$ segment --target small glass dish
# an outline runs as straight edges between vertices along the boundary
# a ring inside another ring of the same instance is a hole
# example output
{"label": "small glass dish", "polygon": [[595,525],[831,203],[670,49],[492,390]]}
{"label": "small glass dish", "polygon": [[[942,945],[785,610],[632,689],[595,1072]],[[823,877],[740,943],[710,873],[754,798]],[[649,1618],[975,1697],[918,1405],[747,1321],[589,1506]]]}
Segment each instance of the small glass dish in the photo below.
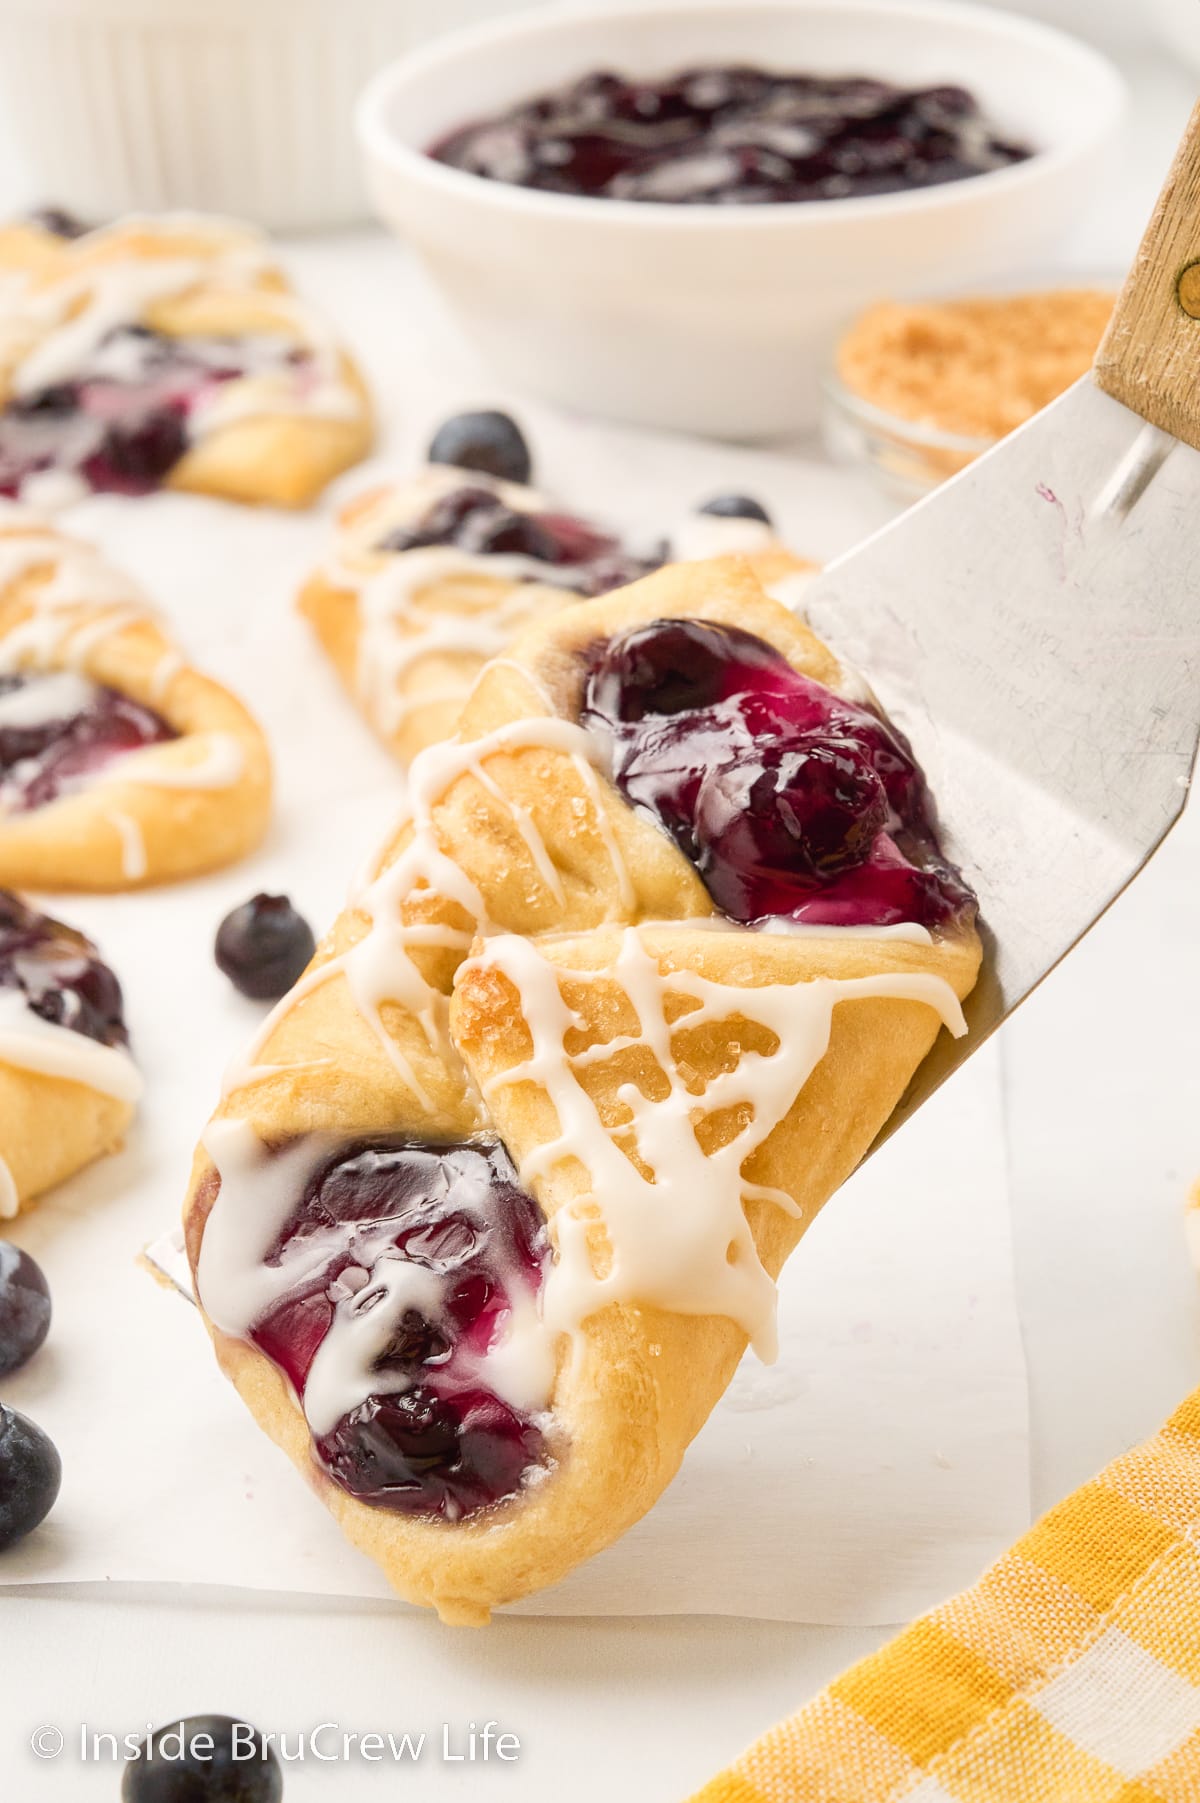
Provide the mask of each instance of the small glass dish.
{"label": "small glass dish", "polygon": [[822,435],[827,452],[835,462],[867,466],[891,495],[908,502],[925,495],[999,442],[996,438],[958,435],[930,424],[907,419],[878,407],[847,387],[836,373],[830,370],[823,382]]}

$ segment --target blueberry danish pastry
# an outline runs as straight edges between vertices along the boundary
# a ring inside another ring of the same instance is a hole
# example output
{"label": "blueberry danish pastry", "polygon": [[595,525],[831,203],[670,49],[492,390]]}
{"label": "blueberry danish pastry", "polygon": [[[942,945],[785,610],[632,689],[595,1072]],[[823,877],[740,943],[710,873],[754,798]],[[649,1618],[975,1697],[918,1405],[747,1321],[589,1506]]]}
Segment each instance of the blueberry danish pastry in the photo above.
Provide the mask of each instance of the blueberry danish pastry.
{"label": "blueberry danish pastry", "polygon": [[671,542],[637,555],[606,530],[560,509],[529,484],[533,460],[519,427],[506,415],[490,412],[455,416],[433,438],[428,466],[410,480],[374,488],[343,508],[333,558],[305,584],[299,603],[348,690],[379,734],[404,762],[453,731],[472,684],[486,660],[503,652],[523,628],[570,603],[624,586],[669,560],[704,558],[728,551],[750,552],[764,583],[794,585],[812,568],[779,545],[764,509],[749,497],[720,497],[684,524]]}
{"label": "blueberry danish pastry", "polygon": [[410,772],[411,813],[249,1052],[234,1066],[198,1152],[184,1220],[198,1296],[221,1362],[260,1423],[304,1472],[352,1541],[379,1562],[401,1595],[462,1623],[555,1582],[643,1516],[670,1481],[749,1343],[772,1356],[777,1272],[821,1207],[865,1153],[944,1026],[957,1035],[981,959],[972,893],[940,848],[931,800],[908,745],[834,655],[765,590],[744,558],[674,566],[538,621],[476,681],[455,739],[420,753]]}
{"label": "blueberry danish pastry", "polygon": [[121,1143],[142,1088],[140,1076],[129,1054],[121,990],[117,978],[85,936],[32,908],[16,895],[0,889],[0,1219],[12,1217],[27,1203]]}
{"label": "blueberry danish pastry", "polygon": [[230,692],[190,667],[135,584],[107,564],[92,547],[60,534],[30,511],[0,500],[0,883],[17,886],[112,890],[191,875],[232,862],[253,848],[265,832],[271,793],[270,756],[258,725]]}
{"label": "blueberry danish pastry", "polygon": [[250,228],[198,215],[132,217],[90,232],[52,215],[0,230],[0,494],[55,508],[95,491],[140,495],[164,486],[241,501],[306,506],[334,475],[363,457],[371,439],[370,405],[358,370],[313,309],[292,293],[263,240]]}

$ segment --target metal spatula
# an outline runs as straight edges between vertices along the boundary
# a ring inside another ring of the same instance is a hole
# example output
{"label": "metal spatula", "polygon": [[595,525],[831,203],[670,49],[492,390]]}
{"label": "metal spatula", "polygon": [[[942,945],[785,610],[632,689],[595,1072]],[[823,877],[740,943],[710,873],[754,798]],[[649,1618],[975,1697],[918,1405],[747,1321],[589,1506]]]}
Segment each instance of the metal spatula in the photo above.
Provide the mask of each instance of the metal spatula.
{"label": "metal spatula", "polygon": [[1183,810],[1200,732],[1200,111],[1197,107],[1091,375],[973,466],[830,568],[805,591],[803,609],[817,630],[869,672],[882,701],[908,728],[937,792],[949,849],[975,886],[990,945],[986,979],[972,998],[968,1038],[939,1045],[884,1133],[893,1132],[1059,962],[1145,864]]}

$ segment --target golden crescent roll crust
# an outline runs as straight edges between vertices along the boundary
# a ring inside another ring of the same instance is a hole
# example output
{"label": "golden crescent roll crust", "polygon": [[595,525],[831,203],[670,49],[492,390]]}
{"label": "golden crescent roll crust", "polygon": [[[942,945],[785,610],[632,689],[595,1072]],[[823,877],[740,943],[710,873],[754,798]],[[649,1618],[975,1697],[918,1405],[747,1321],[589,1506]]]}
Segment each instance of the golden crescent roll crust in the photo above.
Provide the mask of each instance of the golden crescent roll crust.
{"label": "golden crescent roll crust", "polygon": [[[578,721],[585,649],[633,624],[673,615],[739,625],[775,646],[797,669],[830,686],[843,679],[838,658],[766,593],[745,559],[667,568],[618,593],[567,608],[536,625],[478,678],[454,743],[426,752],[413,769],[414,814],[383,852],[377,876],[333,926],[308,973],[234,1073],[195,1164],[185,1215],[188,1250],[219,1361],[264,1429],[287,1452],[354,1543],[378,1562],[401,1595],[457,1622],[484,1622],[491,1609],[551,1584],[616,1538],[658,1498],[730,1378],[772,1279],[821,1206],[862,1157],[979,970],[980,942],[969,922],[938,938],[752,932],[719,918],[691,863],[598,773]],[[347,1495],[316,1462],[303,1409],[282,1373],[243,1337],[214,1324],[204,1251],[214,1208],[222,1208],[222,1240],[249,1228],[261,1198],[221,1169],[209,1150],[232,1123],[248,1123],[253,1142],[281,1148],[302,1134],[402,1133],[424,1141],[497,1133],[548,1221],[556,1254],[543,1299],[556,1362],[549,1402],[550,1467],[500,1505],[456,1522],[392,1513]]]}
{"label": "golden crescent roll crust", "polygon": [[[141,1080],[123,1040],[119,988],[93,945],[81,935],[8,892],[0,892],[0,962],[5,967],[0,989],[0,1223],[102,1154],[119,1149],[141,1090]],[[62,1006],[45,1008],[46,998]]]}
{"label": "golden crescent roll crust", "polygon": [[0,1220],[30,1205],[42,1194],[105,1154],[120,1150],[134,1113],[134,1103],[101,1093],[85,1084],[25,1070],[0,1060],[0,1206]]}
{"label": "golden crescent roll crust", "polygon": [[58,347],[47,382],[67,381],[114,329],[144,326],[171,339],[216,338],[270,347],[239,376],[222,379],[202,410],[188,411],[187,446],[163,480],[166,487],[244,502],[306,507],[333,477],[367,454],[373,434],[369,395],[356,364],[316,314],[293,294],[282,271],[270,260],[264,240],[250,228],[197,215],[130,218],[68,240],[25,224],[0,230],[0,265],[11,277],[0,299],[0,407],[18,395],[36,361]]}
{"label": "golden crescent roll crust", "polygon": [[[345,688],[377,733],[403,763],[452,734],[475,679],[489,658],[501,654],[524,630],[579,602],[578,591],[553,583],[551,565],[545,581],[531,579],[533,568],[508,574],[513,560],[502,555],[463,554],[449,549],[389,551],[381,544],[390,531],[412,524],[438,496],[463,487],[488,487],[516,511],[548,510],[549,504],[537,491],[444,466],[430,468],[409,482],[376,486],[342,508],[333,556],[306,583],[297,600]],[[749,560],[762,585],[791,584],[817,567],[776,543],[769,543]]]}
{"label": "golden crescent roll crust", "polygon": [[159,713],[179,736],[120,757],[74,790],[26,813],[0,810],[0,886],[104,890],[129,888],[205,872],[237,860],[262,840],[272,797],[270,759],[263,732],[245,708],[224,687],[192,668],[164,630],[145,597],[91,548],[59,533],[21,509],[0,510],[0,672],[23,674],[69,671],[119,691]]}

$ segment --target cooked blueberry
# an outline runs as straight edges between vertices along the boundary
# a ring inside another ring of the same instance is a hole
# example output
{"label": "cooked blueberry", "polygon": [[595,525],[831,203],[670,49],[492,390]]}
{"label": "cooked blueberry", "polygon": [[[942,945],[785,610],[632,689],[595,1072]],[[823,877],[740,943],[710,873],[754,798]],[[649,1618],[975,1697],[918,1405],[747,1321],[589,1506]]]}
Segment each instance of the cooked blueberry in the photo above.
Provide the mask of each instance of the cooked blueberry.
{"label": "cooked blueberry", "polygon": [[22,1415],[0,1403],[0,1552],[7,1550],[37,1528],[50,1512],[58,1496],[62,1474],[61,1461],[55,1447],[43,1431]]}
{"label": "cooked blueberry", "polygon": [[528,484],[532,470],[531,452],[521,430],[510,416],[498,410],[481,410],[462,413],[447,420],[437,431],[429,448],[428,461],[476,471],[516,484]]}
{"label": "cooked blueberry", "polygon": [[318,1461],[339,1485],[376,1506],[453,1518],[496,1504],[519,1489],[529,1469],[546,1461],[541,1429],[486,1388],[488,1352],[519,1299],[536,1297],[548,1253],[545,1220],[533,1199],[521,1188],[503,1145],[485,1141],[439,1146],[384,1138],[347,1146],[315,1173],[264,1261],[275,1272],[296,1271],[296,1281],[251,1330],[251,1338],[304,1396],[315,1358],[337,1318],[370,1335],[377,1389],[314,1441]]}
{"label": "cooked blueberry", "polygon": [[[888,819],[887,794],[861,747],[850,741],[799,740],[766,745],[743,760],[710,771],[699,788],[695,813],[698,867],[716,903],[729,914],[787,912],[794,901],[788,889],[817,886],[864,862]],[[761,907],[766,890],[775,906]]]}
{"label": "cooked blueberry", "polygon": [[315,939],[310,927],[287,897],[260,893],[228,914],[217,931],[214,956],[220,969],[243,995],[257,1000],[275,1000],[287,993],[306,967],[315,950]]}
{"label": "cooked blueberry", "polygon": [[467,551],[482,554],[516,555],[547,563],[555,563],[558,547],[554,536],[542,527],[535,515],[498,506],[490,515],[481,513],[475,515],[460,535],[459,541]]}
{"label": "cooked blueberry", "polygon": [[760,502],[750,496],[731,494],[714,497],[697,510],[702,514],[725,518],[734,518],[754,520],[770,526],[772,522],[770,515]]}
{"label": "cooked blueberry", "polygon": [[144,492],[159,486],[187,450],[187,431],[182,413],[177,407],[162,407],[129,421],[117,420],[108,426],[98,451],[84,462],[83,473],[97,490],[135,493]]}
{"label": "cooked blueberry", "polygon": [[448,1402],[423,1385],[403,1392],[373,1396],[345,1417],[317,1446],[319,1457],[343,1489],[374,1504],[406,1512],[439,1513],[452,1520],[505,1498],[519,1490],[525,1472],[544,1456],[540,1432],[493,1395],[470,1391]]}
{"label": "cooked blueberry", "polygon": [[594,659],[586,690],[585,711],[620,722],[633,723],[654,715],[671,715],[707,707],[727,694],[731,673],[736,670],[735,648],[728,628],[706,622],[680,619],[655,621],[631,630],[605,645]]}
{"label": "cooked blueberry", "polygon": [[10,892],[0,890],[0,988],[18,988],[33,1011],[53,1024],[68,1027],[106,1045],[127,1044],[120,984],[112,970],[99,959],[95,947],[83,935],[48,916],[38,913]]}
{"label": "cooked blueberry", "polygon": [[497,116],[463,126],[429,147],[430,156],[477,176],[552,192],[646,202],[725,205],[818,200],[889,192],[963,178],[1028,158],[1029,148],[1004,141],[991,131],[973,96],[961,88],[906,89],[868,78],[822,76],[721,65],[695,68],[660,80],[634,80],[601,70],[518,104]]}
{"label": "cooked blueberry", "polygon": [[121,1803],[279,1803],[283,1793],[283,1773],[276,1754],[256,1728],[223,1715],[201,1715],[178,1720],[159,1728],[126,1764],[121,1789]]}
{"label": "cooked blueberry", "polygon": [[48,1283],[40,1267],[26,1251],[0,1239],[0,1377],[23,1367],[42,1346],[49,1332],[52,1309]]}
{"label": "cooked blueberry", "polygon": [[889,925],[907,921],[939,927],[972,910],[975,899],[939,849],[935,820],[924,779],[904,736],[871,707],[847,700],[797,671],[773,646],[740,629],[702,621],[658,620],[619,635],[592,652],[580,722],[603,741],[612,779],[631,805],[655,821],[691,860],[720,910],[744,923],[784,918],[820,925]]}
{"label": "cooked blueberry", "polygon": [[47,805],[68,789],[127,752],[177,737],[173,729],[158,713],[116,690],[60,672],[0,676],[0,697],[16,692],[27,692],[31,705],[27,719],[11,716],[0,724],[0,801],[9,812],[22,812]]}

